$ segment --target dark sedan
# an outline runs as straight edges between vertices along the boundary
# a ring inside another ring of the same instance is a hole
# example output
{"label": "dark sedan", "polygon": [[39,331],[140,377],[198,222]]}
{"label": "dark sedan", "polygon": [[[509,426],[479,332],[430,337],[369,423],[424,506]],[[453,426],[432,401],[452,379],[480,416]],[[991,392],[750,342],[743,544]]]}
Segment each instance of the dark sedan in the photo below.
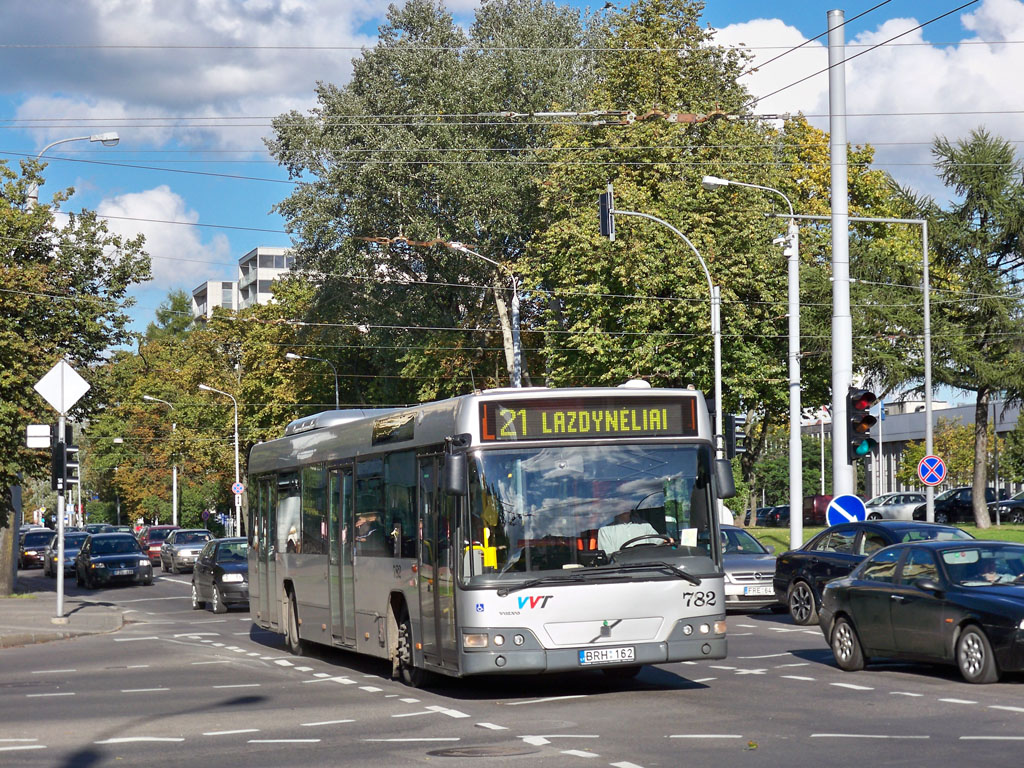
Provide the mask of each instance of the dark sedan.
{"label": "dark sedan", "polygon": [[223,538],[209,541],[197,558],[193,572],[192,583],[192,608],[198,610],[208,603],[213,613],[225,613],[229,605],[249,604],[247,545],[246,538]]}
{"label": "dark sedan", "polygon": [[[939,523],[974,522],[973,499],[973,489],[970,485],[947,490],[935,497],[934,502],[934,522]],[[991,514],[992,510],[991,504],[1001,498],[1005,498],[1006,492],[1001,489],[998,494],[995,489],[988,486],[985,490],[985,499]],[[922,504],[914,509],[912,516],[914,520],[926,520],[926,504]]]}
{"label": "dark sedan", "polygon": [[1007,499],[1000,501],[992,502],[988,504],[991,519],[995,522],[997,514],[1000,522],[1009,523],[1020,524],[1024,523],[1024,491],[1021,491]]}
{"label": "dark sedan", "polygon": [[44,554],[47,546],[52,538],[56,535],[55,531],[44,528],[37,528],[28,530],[20,535],[18,558],[18,569],[25,569],[44,566]]}
{"label": "dark sedan", "polygon": [[790,522],[790,510],[789,505],[779,505],[770,508],[765,514],[763,520],[763,525],[767,527],[781,527],[788,526]]}
{"label": "dark sedan", "polygon": [[861,670],[872,657],[891,657],[956,664],[965,680],[971,683],[995,683],[1003,672],[1024,670],[1024,545],[990,541],[955,542],[945,541],[921,541],[889,547],[875,554],[847,577],[828,583],[823,594],[820,625],[840,668],[849,671]]}
{"label": "dark sedan", "polygon": [[151,561],[132,535],[123,533],[102,533],[90,535],[83,545],[76,559],[75,566],[77,584],[91,589],[101,585],[125,583],[152,585],[153,581],[153,573]]}
{"label": "dark sedan", "polygon": [[777,558],[773,583],[778,600],[787,604],[792,618],[797,624],[810,625],[818,622],[818,610],[824,585],[830,581],[847,575],[869,555],[892,544],[920,540],[945,540],[972,539],[971,535],[952,526],[906,521],[867,521],[838,524],[820,532],[798,549],[785,552]]}
{"label": "dark sedan", "polygon": [[[84,532],[69,532],[64,535],[64,569],[67,574],[75,570],[75,560],[82,545],[89,536]],[[59,539],[55,535],[48,545],[44,557],[44,575],[51,577],[56,577],[59,569]]]}

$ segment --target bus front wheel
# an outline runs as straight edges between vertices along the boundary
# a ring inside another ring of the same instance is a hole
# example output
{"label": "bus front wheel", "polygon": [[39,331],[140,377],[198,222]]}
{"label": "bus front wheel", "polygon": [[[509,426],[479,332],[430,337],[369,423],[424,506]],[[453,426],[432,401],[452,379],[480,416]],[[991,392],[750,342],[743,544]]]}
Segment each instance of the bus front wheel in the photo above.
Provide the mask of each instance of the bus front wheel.
{"label": "bus front wheel", "polygon": [[303,653],[303,643],[299,636],[299,623],[297,603],[294,592],[289,592],[288,597],[285,638],[287,647],[290,653],[300,657]]}
{"label": "bus front wheel", "polygon": [[410,619],[407,614],[399,625],[398,642],[398,653],[399,675],[403,683],[414,688],[418,688],[423,684],[426,672],[414,666],[413,655],[413,639]]}

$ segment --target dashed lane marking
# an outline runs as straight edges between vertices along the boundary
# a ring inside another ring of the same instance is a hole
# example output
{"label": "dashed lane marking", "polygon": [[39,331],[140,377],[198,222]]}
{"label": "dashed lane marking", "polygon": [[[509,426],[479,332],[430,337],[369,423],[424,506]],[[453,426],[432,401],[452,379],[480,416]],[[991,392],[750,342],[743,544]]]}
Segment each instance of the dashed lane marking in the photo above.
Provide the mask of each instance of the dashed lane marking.
{"label": "dashed lane marking", "polygon": [[205,732],[201,735],[210,736],[233,735],[247,733],[255,733],[259,732],[259,729],[252,728],[254,729],[241,729],[209,732]]}
{"label": "dashed lane marking", "polygon": [[1024,736],[993,736],[974,735],[970,736],[960,736],[959,740],[972,740],[995,741],[1024,741]]}
{"label": "dashed lane marking", "polygon": [[293,663],[285,659],[274,659],[274,663],[281,666],[290,667],[294,666]]}
{"label": "dashed lane marking", "polygon": [[794,667],[807,666],[811,663],[807,662],[799,662],[797,663],[791,663],[776,665],[776,668],[783,668]]}
{"label": "dashed lane marking", "polygon": [[192,662],[191,665],[198,665],[221,664],[228,664],[232,662],[226,659],[224,660],[218,660],[206,661]]}
{"label": "dashed lane marking", "polygon": [[356,721],[352,719],[341,719],[337,720],[333,720],[305,723],[299,724],[304,727],[313,727],[331,725],[351,723]]}
{"label": "dashed lane marking", "polygon": [[433,711],[420,711],[416,712],[395,714],[390,717],[394,718],[403,718],[419,716],[437,714]]}
{"label": "dashed lane marking", "polygon": [[582,751],[583,750],[563,750],[562,753],[563,754],[579,757],[588,758],[595,758],[600,756],[594,753]]}
{"label": "dashed lane marking", "polygon": [[610,764],[613,768],[642,768],[642,766],[629,762],[618,762]]}
{"label": "dashed lane marking", "polygon": [[371,738],[361,739],[365,742],[382,743],[399,743],[422,742],[452,742],[459,741],[461,737],[422,737],[418,738]]}
{"label": "dashed lane marking", "polygon": [[321,740],[317,738],[312,738],[310,739],[249,739],[247,743],[254,744],[268,744],[291,743],[319,743]]}
{"label": "dashed lane marking", "polygon": [[69,696],[73,696],[76,694],[73,692],[58,692],[56,693],[48,693],[32,694],[28,694],[25,696],[29,698],[46,697]]}
{"label": "dashed lane marking", "polygon": [[940,698],[939,701],[941,702],[958,704],[975,705],[979,702],[975,701],[955,698]]}
{"label": "dashed lane marking", "polygon": [[801,681],[814,681],[816,678],[806,676],[790,675],[782,675],[783,678]]}
{"label": "dashed lane marking", "polygon": [[248,684],[234,684],[216,685],[212,687],[215,689],[223,689],[242,688],[246,688],[259,687],[262,685],[258,683],[250,683]]}
{"label": "dashed lane marking", "polygon": [[990,705],[989,708],[993,709],[1016,712],[1024,712],[1024,708],[1020,707],[1000,705]]}
{"label": "dashed lane marking", "polygon": [[692,682],[697,683],[703,683],[713,681],[718,679],[715,677],[707,677],[705,678],[701,678],[692,680]]}
{"label": "dashed lane marking", "polygon": [[373,693],[382,691],[384,689],[374,686],[360,686],[359,689],[368,692]]}
{"label": "dashed lane marking", "polygon": [[21,751],[43,749],[48,748],[44,745],[19,745],[15,746],[8,746],[0,747],[0,752]]}
{"label": "dashed lane marking", "polygon": [[926,740],[931,738],[927,735],[897,735],[875,734],[828,733],[812,733],[809,737],[816,738],[858,739],[880,739],[884,740],[888,739],[899,740]]}
{"label": "dashed lane marking", "polygon": [[466,718],[470,717],[469,715],[460,711],[453,709],[437,705],[427,706],[428,711],[439,712],[453,718]]}
{"label": "dashed lane marking", "polygon": [[920,693],[907,692],[899,691],[890,692],[890,695],[895,695],[911,697],[921,697],[924,695]]}
{"label": "dashed lane marking", "polygon": [[400,701],[404,703],[419,703],[420,701],[421,700],[414,698],[409,697],[405,698],[401,698]]}
{"label": "dashed lane marking", "polygon": [[160,640],[159,636],[145,636],[143,637],[114,638],[114,642],[130,642],[148,640]]}
{"label": "dashed lane marking", "polygon": [[550,697],[517,702],[507,702],[503,704],[506,706],[514,706],[534,704],[545,703],[557,701],[561,701],[580,698],[586,698],[587,696],[583,694],[576,695]]}
{"label": "dashed lane marking", "polygon": [[128,689],[123,689],[119,692],[124,693],[130,693],[153,692],[158,692],[171,690],[166,687],[152,687],[150,688]]}
{"label": "dashed lane marking", "polygon": [[94,744],[101,745],[146,742],[182,742],[186,740],[181,737],[151,737],[142,736],[138,737],[117,737],[93,742]]}
{"label": "dashed lane marking", "polygon": [[762,655],[750,656],[740,656],[735,658],[744,659],[761,659],[770,658],[787,657],[793,655],[787,652],[782,653],[778,653]]}
{"label": "dashed lane marking", "polygon": [[831,686],[846,688],[852,690],[857,690],[868,691],[875,689],[871,687],[858,685],[850,683],[830,683]]}
{"label": "dashed lane marking", "polygon": [[678,739],[742,739],[744,736],[737,734],[670,734],[667,738]]}
{"label": "dashed lane marking", "polygon": [[31,671],[31,674],[47,674],[68,673],[72,673],[77,672],[77,669],[48,669],[46,670],[39,670]]}
{"label": "dashed lane marking", "polygon": [[487,722],[476,723],[477,727],[493,730],[508,730],[507,726],[503,726]]}

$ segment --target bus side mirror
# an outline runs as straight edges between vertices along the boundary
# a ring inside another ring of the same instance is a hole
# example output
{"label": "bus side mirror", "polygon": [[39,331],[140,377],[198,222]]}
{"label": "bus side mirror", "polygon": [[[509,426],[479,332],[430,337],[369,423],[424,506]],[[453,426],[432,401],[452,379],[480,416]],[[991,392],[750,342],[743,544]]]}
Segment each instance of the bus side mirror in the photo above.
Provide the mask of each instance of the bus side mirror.
{"label": "bus side mirror", "polygon": [[443,470],[443,490],[451,495],[464,496],[468,495],[466,454],[461,452],[446,455]]}
{"label": "bus side mirror", "polygon": [[715,462],[715,479],[717,487],[717,497],[720,499],[726,499],[736,497],[736,492],[731,463],[725,459],[717,459]]}

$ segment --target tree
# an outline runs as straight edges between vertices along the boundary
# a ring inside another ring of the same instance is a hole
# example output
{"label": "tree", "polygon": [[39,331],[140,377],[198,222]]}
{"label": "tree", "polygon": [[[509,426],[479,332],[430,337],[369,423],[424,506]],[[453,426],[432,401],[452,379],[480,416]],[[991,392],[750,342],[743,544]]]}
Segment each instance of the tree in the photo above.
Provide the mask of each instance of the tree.
{"label": "tree", "polygon": [[[62,358],[88,379],[108,348],[130,340],[127,290],[131,284],[149,279],[149,260],[143,249],[142,236],[127,241],[109,232],[105,223],[89,210],[69,214],[61,224],[55,215],[74,190],[67,189],[54,195],[51,203],[30,207],[28,200],[30,187],[44,183],[38,163],[24,162],[19,172],[0,161],[0,240],[3,244],[0,265],[0,425],[0,594],[11,593],[11,562],[16,544],[12,490],[22,478],[43,473],[47,457],[42,452],[26,450],[24,442],[26,424],[54,422],[54,414],[33,389],[33,385]],[[101,403],[104,393],[95,386],[72,410],[72,418],[83,419]]]}
{"label": "tree", "polygon": [[[933,443],[933,452],[944,458],[947,469],[945,484],[954,486],[970,484],[973,480],[975,463],[974,453],[975,437],[975,426],[950,419],[938,418]],[[919,462],[927,455],[924,442],[908,442],[901,456],[896,478],[903,485],[916,486],[920,484],[917,470]],[[991,461],[987,459],[984,465],[986,470],[991,469]]]}
{"label": "tree", "polygon": [[182,336],[190,329],[192,322],[191,299],[184,290],[179,289],[170,291],[165,300],[161,302],[155,313],[157,319],[147,325],[145,335],[147,339],[156,339]]}

